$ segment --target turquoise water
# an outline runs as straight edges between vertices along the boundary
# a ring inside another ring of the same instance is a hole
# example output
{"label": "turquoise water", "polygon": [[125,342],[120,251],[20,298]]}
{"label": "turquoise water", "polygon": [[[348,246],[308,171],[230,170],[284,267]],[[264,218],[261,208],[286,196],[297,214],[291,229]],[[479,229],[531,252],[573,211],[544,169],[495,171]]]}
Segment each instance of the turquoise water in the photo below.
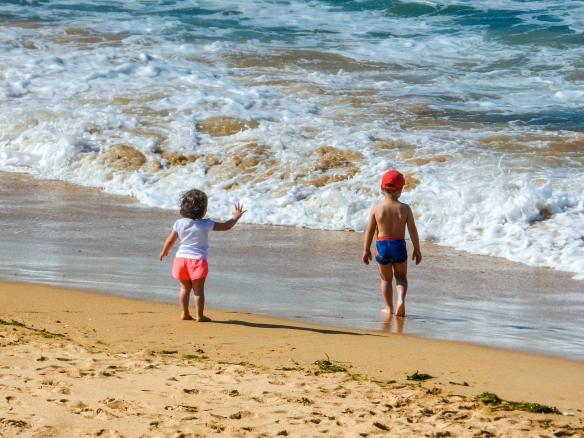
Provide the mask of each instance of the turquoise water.
{"label": "turquoise water", "polygon": [[[299,51],[309,49],[341,54],[358,60],[398,64],[402,69],[390,75],[415,88],[408,93],[431,98],[441,117],[488,123],[507,123],[515,121],[548,129],[582,130],[584,126],[584,108],[580,86],[584,76],[584,60],[581,53],[584,41],[584,1],[469,1],[465,2],[361,1],[258,1],[254,2],[206,1],[131,2],[99,1],[90,3],[52,0],[39,2],[5,1],[0,18],[5,24],[26,22],[55,25],[57,34],[63,25],[106,33],[113,32],[125,38],[139,36],[150,40],[143,43],[155,44],[157,39],[183,44],[200,45],[221,42],[233,44],[232,51],[244,54],[250,49],[270,51],[276,48]],[[562,88],[572,85],[576,95],[554,101],[544,88],[538,91],[529,85],[529,77],[536,73],[547,79],[562,82]],[[504,101],[506,108],[483,110],[471,107],[471,103],[486,100]]]}

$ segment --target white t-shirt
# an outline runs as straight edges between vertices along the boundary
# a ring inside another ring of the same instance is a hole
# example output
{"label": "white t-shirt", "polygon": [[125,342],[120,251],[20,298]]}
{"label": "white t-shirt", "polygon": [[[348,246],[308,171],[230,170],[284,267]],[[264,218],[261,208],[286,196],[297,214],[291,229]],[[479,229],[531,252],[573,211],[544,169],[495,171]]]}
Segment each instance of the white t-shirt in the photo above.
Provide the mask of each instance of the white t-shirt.
{"label": "white t-shirt", "polygon": [[215,221],[208,219],[202,219],[194,220],[187,218],[181,218],[174,223],[173,230],[178,233],[180,245],[176,255],[177,258],[184,258],[200,260],[207,260],[208,238],[209,231],[213,228]]}

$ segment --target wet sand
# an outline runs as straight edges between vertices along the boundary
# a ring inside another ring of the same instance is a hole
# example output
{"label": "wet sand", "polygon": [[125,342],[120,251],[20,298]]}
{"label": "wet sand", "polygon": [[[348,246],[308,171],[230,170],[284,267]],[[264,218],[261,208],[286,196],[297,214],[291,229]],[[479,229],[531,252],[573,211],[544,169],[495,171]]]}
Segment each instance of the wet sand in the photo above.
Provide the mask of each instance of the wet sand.
{"label": "wet sand", "polygon": [[[248,312],[296,321],[339,327],[386,331],[400,331],[422,337],[455,340],[573,359],[584,360],[584,325],[580,316],[584,310],[584,282],[572,280],[569,274],[551,270],[534,268],[492,257],[477,256],[430,244],[423,244],[424,259],[421,265],[410,267],[410,290],[408,296],[408,319],[385,321],[379,310],[382,306],[376,267],[361,264],[362,234],[350,232],[327,232],[295,228],[239,224],[231,232],[211,234],[210,255],[211,273],[207,283],[207,307]],[[54,181],[36,181],[26,174],[0,173],[0,242],[0,280],[48,284],[176,304],[177,286],[169,274],[172,257],[160,263],[157,258],[164,240],[178,216],[177,212],[145,207],[128,198],[105,194],[97,190]]]}
{"label": "wet sand", "polygon": [[[209,311],[212,323],[198,323],[178,320],[176,306],[37,285],[0,283],[0,387],[4,401],[0,405],[0,436],[92,436],[197,437],[222,432],[228,436],[373,436],[381,434],[398,437],[421,436],[447,437],[494,436],[528,437],[581,435],[584,417],[584,363],[524,354],[459,343],[420,339],[396,334],[333,328],[286,321],[239,312]],[[492,411],[474,397],[488,390],[506,400],[536,403],[558,407],[560,414]],[[323,373],[313,362],[328,358],[348,371],[333,374]],[[419,384],[405,378],[415,372],[431,374],[434,378]],[[6,325],[13,320],[25,326]]]}

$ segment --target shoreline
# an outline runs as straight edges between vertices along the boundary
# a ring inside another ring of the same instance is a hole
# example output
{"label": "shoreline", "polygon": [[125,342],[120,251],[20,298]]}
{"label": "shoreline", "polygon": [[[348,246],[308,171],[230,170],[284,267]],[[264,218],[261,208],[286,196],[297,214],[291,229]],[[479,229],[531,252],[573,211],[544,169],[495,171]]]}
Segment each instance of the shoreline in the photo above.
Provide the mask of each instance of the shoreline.
{"label": "shoreline", "polygon": [[[381,406],[405,399],[412,400],[409,410],[429,409],[433,414],[425,414],[434,431],[443,427],[455,436],[475,427],[499,431],[503,424],[509,429],[509,436],[530,436],[525,428],[534,433],[547,421],[555,427],[569,427],[576,435],[584,420],[584,363],[495,349],[468,344],[361,330],[337,329],[258,316],[247,313],[210,310],[211,324],[178,320],[178,306],[39,285],[0,283],[1,320],[23,322],[25,327],[0,324],[1,367],[8,403],[0,412],[0,417],[31,423],[31,415],[43,417],[42,407],[59,405],[64,414],[53,417],[78,428],[97,427],[99,423],[128,434],[126,427],[147,428],[144,419],[171,413],[153,405],[152,396],[170,391],[163,401],[168,406],[212,404],[206,409],[217,414],[223,410],[244,412],[237,404],[241,399],[229,395],[229,390],[261,401],[248,401],[248,414],[259,404],[273,416],[272,427],[294,432],[299,425],[282,425],[284,418],[307,416],[300,423],[310,431],[315,426],[304,411],[336,411],[327,415],[345,426],[349,423],[348,407],[356,410],[366,403],[376,414],[362,424],[355,422],[351,430],[367,433],[378,430],[374,423],[378,422],[393,430],[398,426],[408,428],[410,434],[422,431],[422,417],[410,425],[395,408],[378,412]],[[495,393],[503,399],[553,406],[571,416],[497,411],[493,414],[473,397],[485,392]],[[320,372],[313,362],[328,359],[347,368],[347,373],[328,374]],[[447,416],[433,417],[441,400],[466,418],[455,421]],[[431,374],[434,378],[419,384],[405,378],[415,372]],[[199,376],[184,388],[171,391],[168,387],[186,378],[178,376]],[[279,403],[293,403],[297,414],[276,414]],[[345,436],[347,429],[332,423],[327,429],[330,436]],[[103,401],[101,421],[94,423],[86,419],[97,412],[94,404]],[[300,388],[310,402],[307,406],[298,403],[294,392]],[[47,388],[48,398],[26,398],[25,394],[39,394],[40,388]],[[192,422],[191,429],[210,428],[208,420]],[[274,392],[282,394],[273,407],[267,401]],[[215,379],[215,384],[202,384],[202,376]],[[54,425],[56,420],[46,418],[39,426]],[[258,392],[262,382],[271,387],[271,391]],[[53,386],[38,386],[38,381],[53,381]],[[90,403],[93,390],[100,400]],[[127,389],[138,382],[141,389]],[[266,428],[255,425],[258,433]],[[256,383],[245,386],[250,378]],[[126,407],[120,408],[123,399]]]}
{"label": "shoreline", "polygon": [[[256,225],[239,224],[232,232],[211,234],[210,275],[207,282],[207,304],[210,308],[248,312],[299,322],[339,328],[405,332],[421,338],[455,340],[511,350],[579,360],[584,358],[584,328],[580,316],[584,308],[584,284],[571,279],[570,275],[543,268],[533,268],[491,257],[478,256],[427,243],[423,244],[424,260],[421,265],[409,267],[408,317],[399,325],[386,323],[379,311],[382,305],[376,268],[361,264],[362,235],[351,232],[336,232]],[[171,258],[161,263],[156,258],[178,212],[145,207],[130,199],[58,181],[34,180],[30,175],[0,173],[3,208],[1,217],[3,252],[0,256],[0,281],[24,280],[28,283],[46,284],[169,303],[176,303],[177,285],[170,275]],[[549,290],[557,289],[560,284],[563,294],[550,297]],[[24,205],[34,205],[35,209],[25,209]]]}
{"label": "shoreline", "polygon": [[[431,342],[443,342],[454,346],[461,345],[512,354],[523,355],[536,358],[559,360],[584,366],[584,360],[573,359],[565,357],[534,352],[517,350],[510,348],[479,344],[471,341],[442,339],[429,337],[413,333],[404,332],[403,328],[410,316],[398,319],[394,315],[382,322],[380,328],[370,330],[358,328],[313,323],[290,318],[273,316],[266,314],[240,310],[233,310],[222,308],[211,308],[205,305],[205,313],[219,314],[225,317],[232,315],[245,315],[263,320],[272,320],[276,322],[270,325],[287,326],[305,326],[309,330],[319,331],[323,333],[341,334],[358,333],[365,333],[374,336],[399,336]],[[2,288],[6,286],[19,288],[24,287],[45,287],[61,291],[84,294],[109,298],[127,300],[131,302],[149,303],[167,306],[174,308],[176,314],[180,315],[180,308],[177,297],[175,303],[168,299],[150,299],[128,296],[88,289],[80,289],[50,284],[0,280],[0,297],[2,293]],[[190,311],[195,311],[192,297],[190,303]],[[200,324],[193,320],[193,324]],[[213,319],[210,323],[217,323]],[[187,323],[189,321],[181,321]]]}

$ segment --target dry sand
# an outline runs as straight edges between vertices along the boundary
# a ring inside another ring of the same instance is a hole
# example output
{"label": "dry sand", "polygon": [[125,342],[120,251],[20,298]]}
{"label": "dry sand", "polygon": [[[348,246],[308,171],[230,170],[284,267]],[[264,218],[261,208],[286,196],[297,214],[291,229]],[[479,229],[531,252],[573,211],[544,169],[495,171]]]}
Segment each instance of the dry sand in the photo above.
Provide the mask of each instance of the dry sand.
{"label": "dry sand", "polygon": [[[506,436],[529,437],[581,436],[584,416],[584,363],[498,350],[459,343],[420,339],[398,334],[326,328],[233,312],[208,311],[214,322],[205,324],[178,320],[178,306],[126,299],[37,285],[0,283],[0,318],[4,322],[18,321],[26,326],[0,324],[0,436],[114,436],[139,437],[242,436],[422,436],[443,437]],[[493,392],[503,399],[548,404],[574,416],[500,411],[492,412],[473,397],[486,391]],[[348,371],[331,374],[321,372],[314,362],[329,355],[331,361],[344,365]],[[405,379],[416,370],[436,377],[422,384]]]}

